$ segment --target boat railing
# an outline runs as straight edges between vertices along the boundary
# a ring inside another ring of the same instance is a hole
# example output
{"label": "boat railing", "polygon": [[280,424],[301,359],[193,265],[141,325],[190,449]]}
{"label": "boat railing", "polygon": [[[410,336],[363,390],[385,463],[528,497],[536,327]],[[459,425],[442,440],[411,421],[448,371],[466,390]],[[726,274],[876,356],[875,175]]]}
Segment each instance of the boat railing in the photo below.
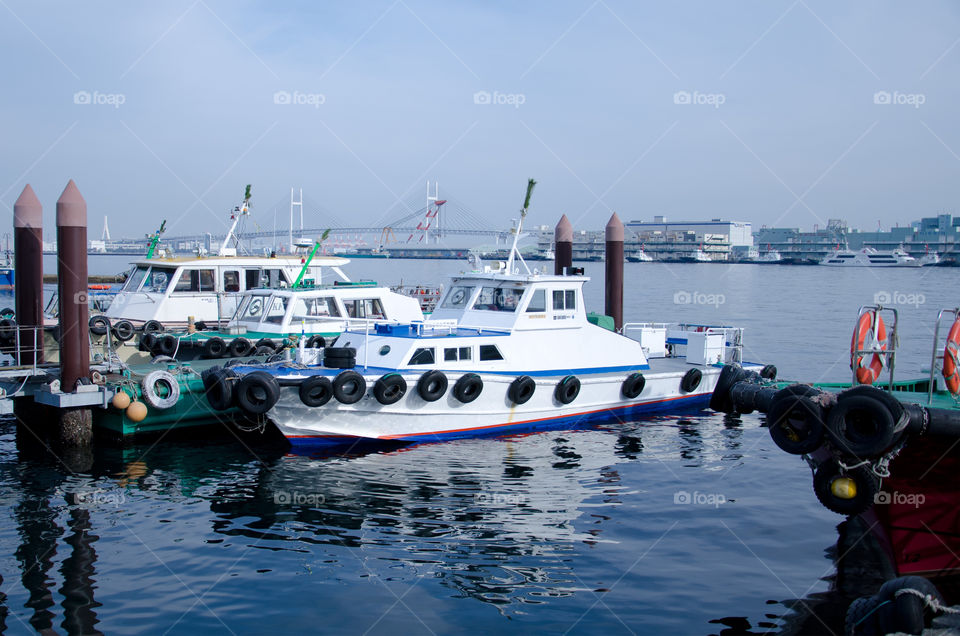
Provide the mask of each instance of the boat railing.
{"label": "boat railing", "polygon": [[960,308],[942,309],[938,312],[934,330],[933,347],[930,368],[930,373],[928,385],[928,404],[932,404],[938,366],[942,371],[944,360],[945,352],[940,346],[940,329],[942,321],[945,316],[950,316],[953,320],[953,324],[960,319]]}
{"label": "boat railing", "polygon": [[686,323],[641,322],[624,323],[621,334],[634,339],[629,332],[661,331],[664,335],[666,348],[666,357],[680,357],[686,353],[687,339],[683,337],[684,332],[708,335],[722,335],[723,353],[722,357],[724,363],[743,363],[743,328],[730,326]]}
{"label": "boat railing", "polygon": [[44,348],[44,326],[9,325],[0,327],[0,353],[13,358],[12,366],[30,370],[31,374],[38,374],[38,365],[42,364]]}
{"label": "boat railing", "polygon": [[[857,361],[864,357],[878,355],[889,372],[888,389],[892,391],[894,387],[894,379],[897,349],[899,344],[898,328],[899,314],[898,309],[877,304],[875,305],[861,306],[858,313],[857,325],[865,312],[876,312],[878,322],[882,319],[883,312],[889,313],[892,317],[890,332],[884,341],[880,343],[878,334],[874,333],[873,343],[869,343],[865,340],[863,349],[858,349],[855,340],[851,346],[851,352],[850,365],[854,386],[860,384],[857,375],[858,366]],[[879,330],[880,323],[874,328]]]}

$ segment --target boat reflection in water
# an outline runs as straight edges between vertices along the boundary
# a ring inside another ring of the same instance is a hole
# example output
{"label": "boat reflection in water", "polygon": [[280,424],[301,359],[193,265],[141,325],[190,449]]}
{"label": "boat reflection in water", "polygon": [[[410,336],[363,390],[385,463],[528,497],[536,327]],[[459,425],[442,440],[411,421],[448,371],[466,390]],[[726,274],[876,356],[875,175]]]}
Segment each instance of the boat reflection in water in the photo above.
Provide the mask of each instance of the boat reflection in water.
{"label": "boat reflection in water", "polygon": [[[757,421],[697,413],[686,418],[663,416],[642,421],[527,435],[388,448],[349,455],[290,455],[285,444],[264,444],[262,440],[169,442],[98,450],[91,467],[72,474],[55,458],[15,451],[10,426],[0,438],[0,492],[11,493],[1,502],[15,523],[0,528],[0,545],[16,559],[4,568],[0,619],[15,631],[61,629],[67,633],[138,632],[146,625],[186,632],[316,631],[357,631],[550,630],[630,630],[681,633],[779,628],[801,620],[805,607],[820,607],[832,597],[822,584],[803,601],[785,602],[775,597],[781,583],[801,591],[833,568],[819,559],[829,539],[830,513],[821,510],[801,478],[775,486],[784,498],[771,499],[754,493],[782,477],[781,454],[763,448],[767,438]],[[684,504],[683,496],[698,493],[723,493],[726,501],[713,505]]]}

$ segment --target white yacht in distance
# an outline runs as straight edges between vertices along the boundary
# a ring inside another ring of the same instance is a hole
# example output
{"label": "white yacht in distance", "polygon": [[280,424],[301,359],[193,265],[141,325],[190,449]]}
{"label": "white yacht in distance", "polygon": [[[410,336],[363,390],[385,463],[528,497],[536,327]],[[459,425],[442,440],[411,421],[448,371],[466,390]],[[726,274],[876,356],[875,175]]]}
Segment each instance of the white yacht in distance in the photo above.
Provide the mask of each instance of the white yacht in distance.
{"label": "white yacht in distance", "polygon": [[653,262],[655,259],[647,254],[645,252],[644,248],[642,247],[636,251],[631,253],[626,256],[626,260],[629,262]]}
{"label": "white yacht in distance", "polygon": [[909,255],[900,247],[890,251],[880,251],[870,247],[865,247],[856,251],[848,249],[838,249],[831,253],[821,260],[820,265],[840,267],[919,267],[922,263],[917,259]]}

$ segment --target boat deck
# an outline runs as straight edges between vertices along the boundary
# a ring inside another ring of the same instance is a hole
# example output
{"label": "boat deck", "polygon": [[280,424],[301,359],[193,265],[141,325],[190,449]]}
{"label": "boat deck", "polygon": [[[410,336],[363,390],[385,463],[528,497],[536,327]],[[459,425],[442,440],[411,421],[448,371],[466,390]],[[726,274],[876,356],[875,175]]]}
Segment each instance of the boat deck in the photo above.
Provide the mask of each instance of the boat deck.
{"label": "boat deck", "polygon": [[[895,381],[891,393],[897,400],[907,403],[913,403],[936,408],[949,409],[960,409],[960,401],[947,392],[935,389],[932,396],[932,400],[928,401],[929,378],[913,380]],[[812,383],[815,387],[825,391],[838,392],[851,387],[850,383]],[[879,382],[874,384],[877,388],[888,389],[888,382]],[[795,383],[793,382],[780,381],[776,385],[781,388]]]}

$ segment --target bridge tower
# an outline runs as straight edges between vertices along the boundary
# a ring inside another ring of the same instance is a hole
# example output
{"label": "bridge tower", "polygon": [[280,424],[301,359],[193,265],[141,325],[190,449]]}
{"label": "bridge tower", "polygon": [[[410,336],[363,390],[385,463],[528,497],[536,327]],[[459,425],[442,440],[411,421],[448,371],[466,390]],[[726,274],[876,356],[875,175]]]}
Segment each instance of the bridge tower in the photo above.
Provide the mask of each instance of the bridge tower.
{"label": "bridge tower", "polygon": [[296,249],[293,236],[294,226],[294,208],[299,206],[300,226],[300,234],[302,235],[304,225],[303,210],[303,200],[302,187],[299,191],[299,201],[294,199],[294,188],[291,188],[290,209],[289,243],[291,253],[295,253]]}

